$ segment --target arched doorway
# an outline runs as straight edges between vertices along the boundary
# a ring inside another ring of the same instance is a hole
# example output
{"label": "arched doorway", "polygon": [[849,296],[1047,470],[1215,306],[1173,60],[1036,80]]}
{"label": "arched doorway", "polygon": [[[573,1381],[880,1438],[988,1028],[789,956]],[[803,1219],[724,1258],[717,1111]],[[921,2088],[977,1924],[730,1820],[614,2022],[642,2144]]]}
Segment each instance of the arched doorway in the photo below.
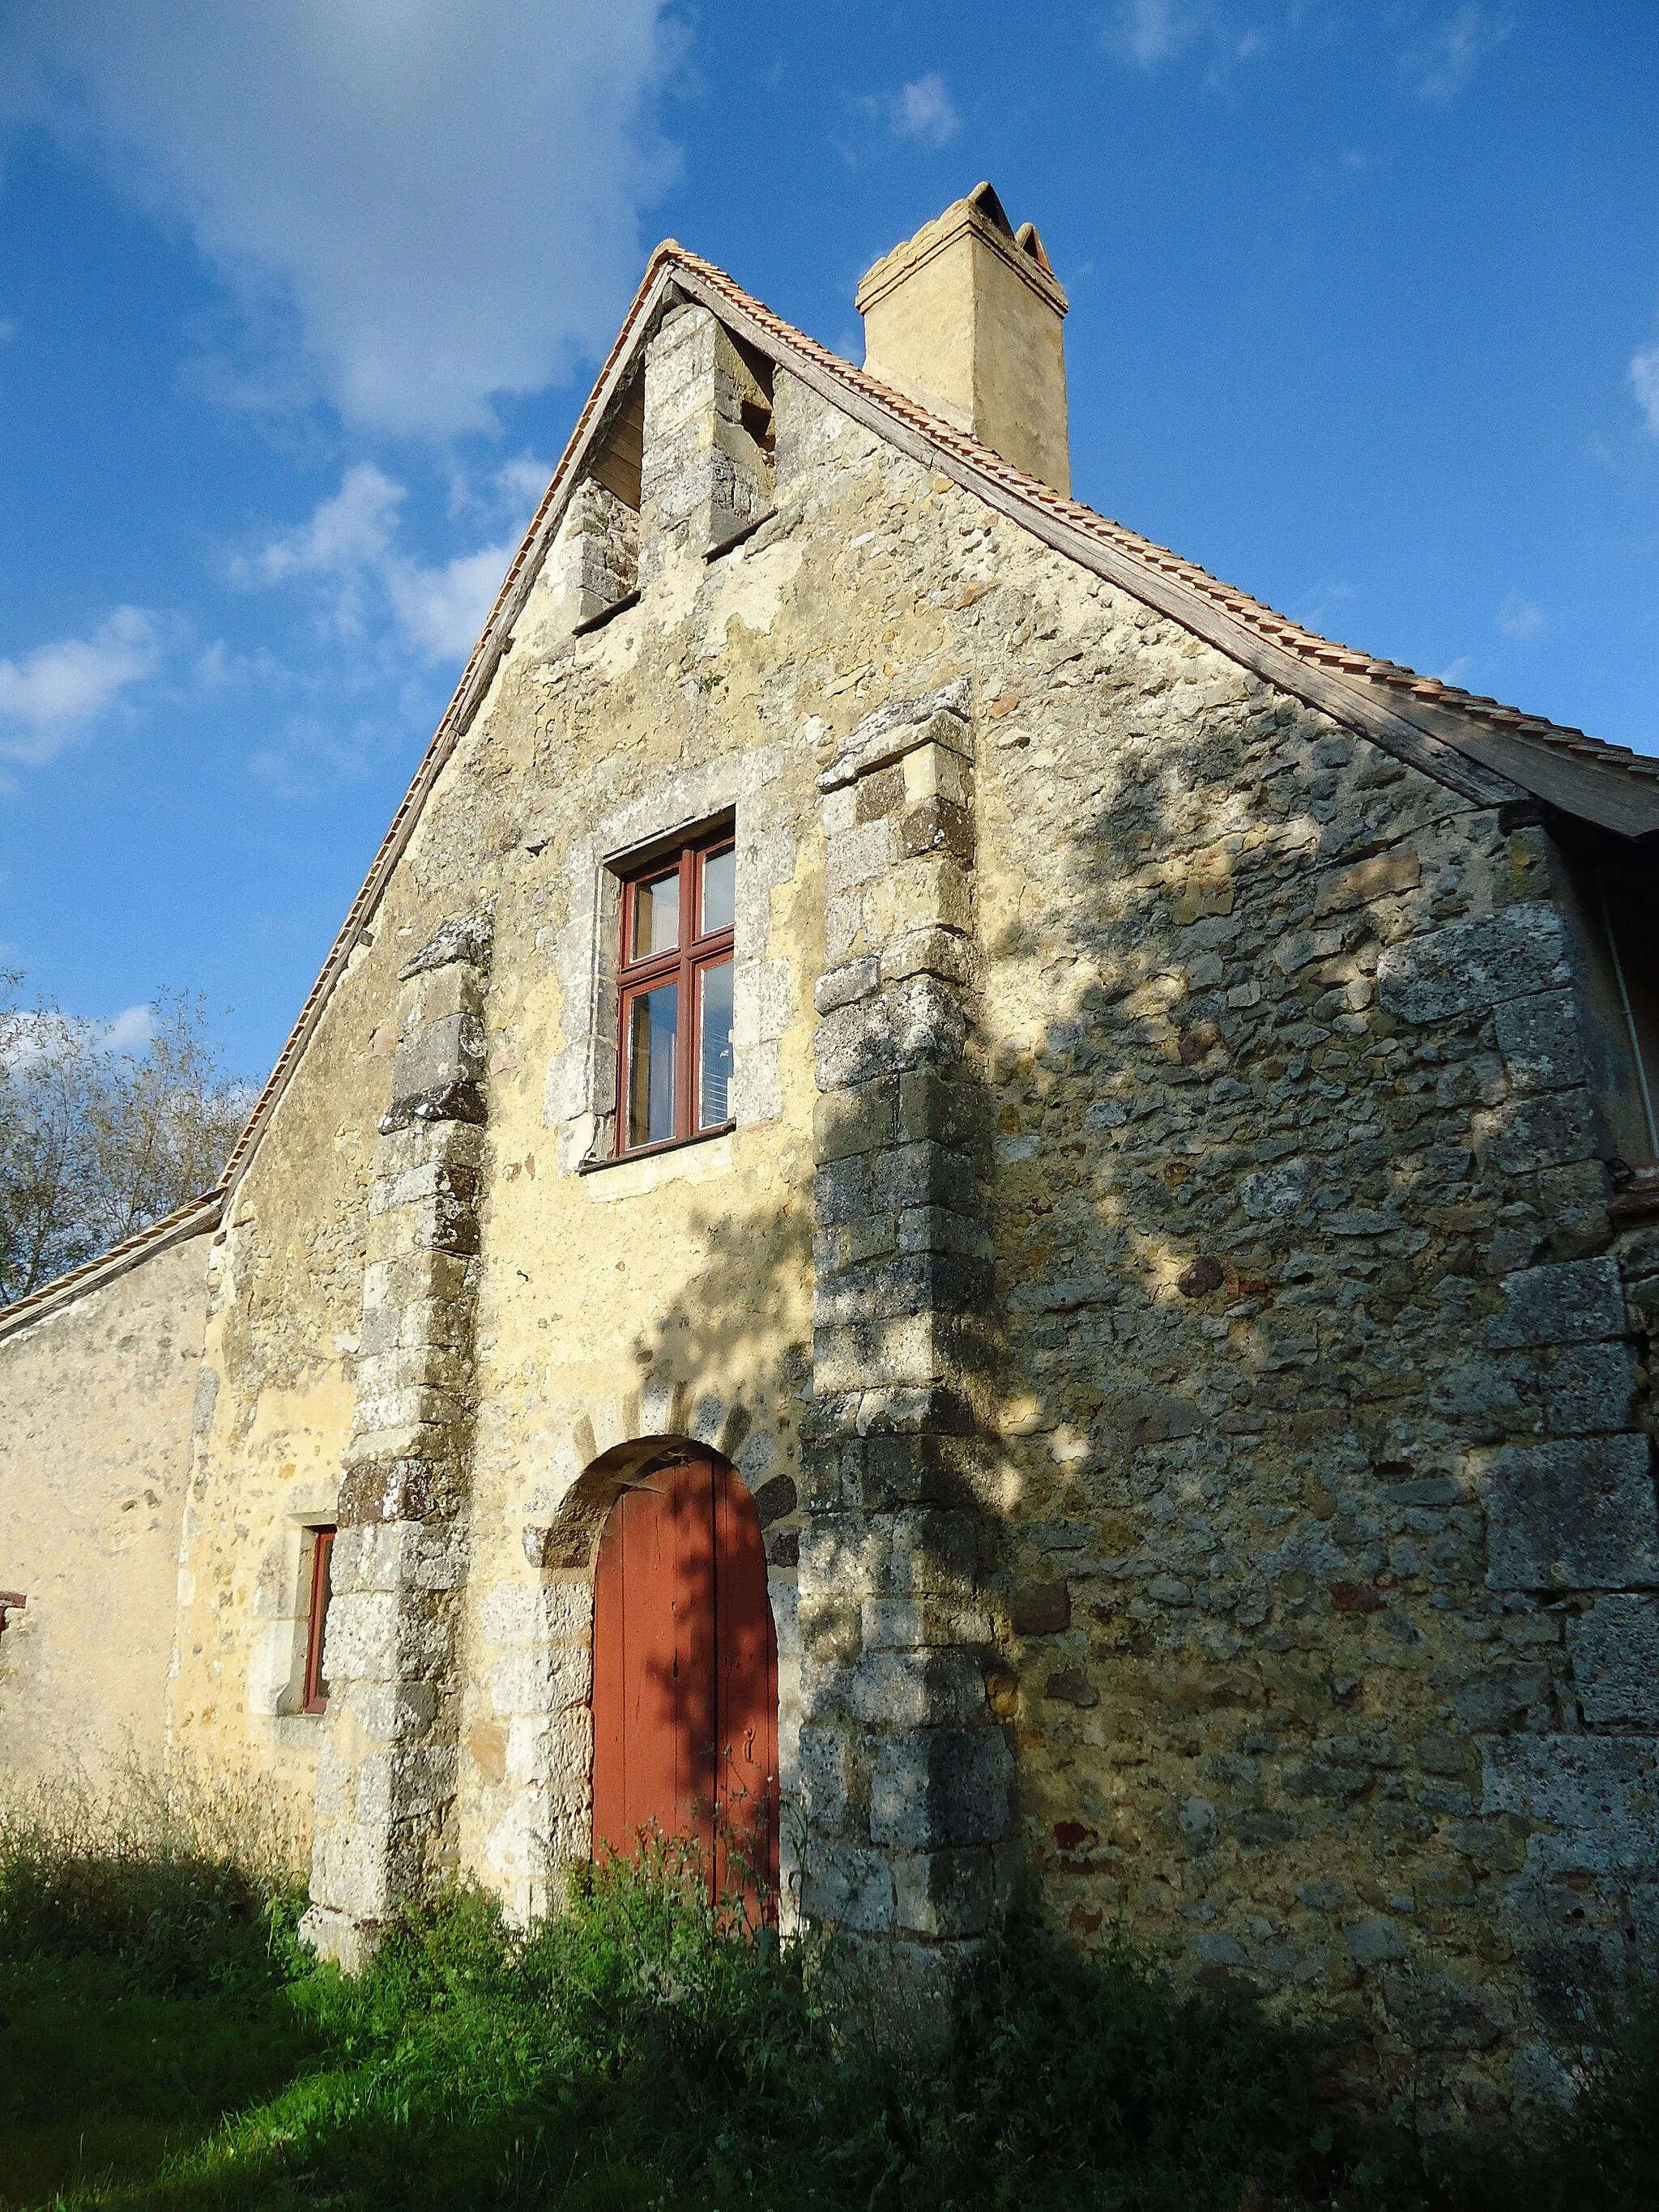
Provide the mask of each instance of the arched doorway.
{"label": "arched doorway", "polygon": [[716,1898],[743,1892],[769,1920],[775,1913],[778,1877],[778,1705],[776,1647],[760,1526],[753,1499],[727,1462],[692,1449],[641,1472],[616,1500],[601,1537],[595,1579],[593,1668],[593,1846],[632,1855],[642,1830],[696,1842]]}

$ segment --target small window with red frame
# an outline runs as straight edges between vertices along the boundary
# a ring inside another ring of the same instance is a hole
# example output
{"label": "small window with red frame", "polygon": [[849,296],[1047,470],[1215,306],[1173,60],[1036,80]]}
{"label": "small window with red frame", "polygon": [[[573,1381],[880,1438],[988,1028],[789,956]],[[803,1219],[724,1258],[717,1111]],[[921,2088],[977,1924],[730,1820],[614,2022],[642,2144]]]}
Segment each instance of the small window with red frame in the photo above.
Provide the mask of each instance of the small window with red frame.
{"label": "small window with red frame", "polygon": [[731,1102],[735,852],[729,828],[667,854],[624,878],[622,889],[617,1153],[634,1154],[731,1127]]}
{"label": "small window with red frame", "polygon": [[302,1711],[319,1715],[326,1710],[329,1691],[325,1668],[325,1638],[331,1588],[331,1553],[337,1532],[333,1526],[314,1529],[310,1573],[310,1592],[304,1675]]}

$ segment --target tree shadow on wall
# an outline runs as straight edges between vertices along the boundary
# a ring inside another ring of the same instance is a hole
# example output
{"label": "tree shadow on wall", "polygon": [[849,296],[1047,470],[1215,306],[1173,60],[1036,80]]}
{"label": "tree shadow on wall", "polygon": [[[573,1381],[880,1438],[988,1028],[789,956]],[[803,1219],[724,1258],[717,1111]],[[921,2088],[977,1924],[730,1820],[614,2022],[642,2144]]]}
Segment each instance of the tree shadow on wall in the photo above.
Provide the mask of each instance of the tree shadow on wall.
{"label": "tree shadow on wall", "polygon": [[[1464,858],[1466,802],[1250,679],[1210,697],[1214,655],[1183,685],[1173,625],[1145,625],[1105,592],[1080,631],[1012,601],[986,614],[1027,641],[980,793],[984,838],[1014,886],[982,918],[988,966],[1010,1034],[991,1039],[985,1076],[998,1152],[992,1213],[1011,1396],[1003,1413],[1011,1626],[1021,1729],[1025,1844],[1052,1922],[1097,1939],[1133,1897],[1137,1932],[1189,1956],[1205,1982],[1361,2007],[1395,2069],[1417,2064],[1472,2093],[1510,2018],[1488,1979],[1437,1975],[1429,2005],[1402,1962],[1481,1881],[1519,1866],[1507,1825],[1461,1826],[1480,1758],[1449,1709],[1487,1659],[1450,1634],[1450,1604],[1487,1609],[1480,1520],[1460,1455],[1537,1421],[1476,1370],[1515,1175],[1503,1139],[1518,1108],[1498,1091],[1485,1008],[1415,1028],[1376,1007],[1376,962],[1388,944],[1482,910],[1484,868],[1498,899],[1547,895],[1522,852]],[[1389,1893],[1417,1887],[1424,1911],[1404,1936],[1388,1921],[1360,1957],[1346,1934]],[[1079,677],[1101,703],[1066,742]],[[1417,1732],[1429,1786],[1419,1787],[1405,1734]]]}

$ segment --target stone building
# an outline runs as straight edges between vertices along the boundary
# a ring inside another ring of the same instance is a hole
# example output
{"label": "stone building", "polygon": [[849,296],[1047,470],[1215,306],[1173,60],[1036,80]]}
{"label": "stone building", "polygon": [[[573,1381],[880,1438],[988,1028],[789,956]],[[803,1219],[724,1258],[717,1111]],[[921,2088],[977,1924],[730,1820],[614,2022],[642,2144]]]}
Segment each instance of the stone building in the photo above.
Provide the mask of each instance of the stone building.
{"label": "stone building", "polygon": [[[682,1681],[630,1542],[690,1468],[725,1519],[665,1603],[733,1698],[746,1698],[748,1757],[779,1781],[782,1910],[889,1945],[924,1987],[1015,1898],[1085,1945],[1120,1922],[1188,1972],[1354,2015],[1387,2071],[1426,2054],[1453,2105],[1486,2112],[1548,2081],[1547,2036],[1655,1928],[1659,1575],[1647,1346],[1659,1315],[1658,764],[1317,637],[1070,498],[1060,289],[1038,240],[981,186],[869,272],[865,369],[836,358],[678,245],[659,249],[453,701],[217,1191],[0,1318],[0,1584],[27,1599],[0,1638],[0,1755],[15,1771],[118,1753],[253,1771],[313,1835],[312,1936],[350,1961],[407,1891],[458,1875],[532,1915],[593,1844],[595,1789],[649,1816],[655,1740],[634,1676],[625,1762],[605,1673],[634,1636]],[[716,1615],[727,1541],[766,1581],[746,1658]]]}

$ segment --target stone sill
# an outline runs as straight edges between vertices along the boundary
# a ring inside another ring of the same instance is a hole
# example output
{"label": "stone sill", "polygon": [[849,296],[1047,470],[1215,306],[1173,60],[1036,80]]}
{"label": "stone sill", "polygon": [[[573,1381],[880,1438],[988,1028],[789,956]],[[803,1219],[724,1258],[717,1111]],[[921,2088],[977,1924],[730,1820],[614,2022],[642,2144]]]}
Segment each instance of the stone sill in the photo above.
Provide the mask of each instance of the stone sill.
{"label": "stone sill", "polygon": [[589,1194],[599,1201],[641,1194],[665,1182],[702,1178],[725,1172],[732,1164],[732,1139],[738,1125],[730,1121],[715,1128],[614,1157],[583,1160],[576,1172],[588,1182]]}

